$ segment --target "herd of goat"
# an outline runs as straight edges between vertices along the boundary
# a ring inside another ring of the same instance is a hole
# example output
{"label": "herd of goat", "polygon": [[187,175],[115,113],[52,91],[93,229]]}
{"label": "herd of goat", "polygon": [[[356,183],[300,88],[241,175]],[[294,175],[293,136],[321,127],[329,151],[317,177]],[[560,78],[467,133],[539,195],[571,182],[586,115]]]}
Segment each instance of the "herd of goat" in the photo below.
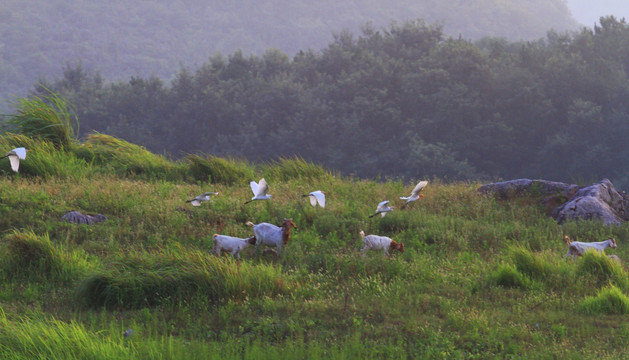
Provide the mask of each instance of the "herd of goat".
{"label": "herd of goat", "polygon": [[[225,235],[213,234],[214,252],[218,255],[223,251],[230,252],[233,257],[240,259],[240,252],[249,245],[255,245],[257,254],[260,245],[275,247],[277,257],[279,257],[282,247],[289,242],[291,228],[298,228],[291,219],[284,219],[283,223],[279,226],[268,223],[253,224],[251,221],[246,223],[253,228],[254,236],[247,238],[241,238]],[[363,255],[369,250],[381,250],[385,255],[389,255],[389,249],[404,252],[404,244],[397,242],[386,236],[373,235],[366,235],[361,229],[360,234],[362,238],[363,246],[361,251]],[[616,240],[612,238],[598,242],[587,242],[571,241],[568,236],[563,236],[568,247],[568,251],[565,256],[575,259],[584,255],[587,250],[593,250],[603,252],[608,247],[616,249]],[[106,220],[105,216],[101,214],[91,215],[84,215],[77,211],[71,211],[63,216],[64,220],[73,223],[92,224]],[[263,178],[257,183],[251,180],[250,185],[254,195],[246,204],[254,201],[265,200],[270,200],[272,195],[268,194],[268,183]],[[18,172],[21,159],[25,161],[28,150],[23,147],[19,147],[10,151],[3,156],[9,158],[11,167],[14,172]],[[413,189],[408,197],[399,197],[406,201],[402,208],[406,207],[410,203],[418,200],[423,196],[421,192],[427,185],[428,181],[420,181]],[[302,195],[309,198],[312,206],[319,206],[325,208],[325,192],[319,190]],[[370,215],[370,218],[379,214],[383,217],[389,212],[393,211],[394,207],[389,205],[389,199],[379,203],[374,214]],[[217,192],[206,192],[192,199],[185,201],[195,206],[200,206],[202,202],[210,201],[212,195],[217,195]],[[621,262],[617,255],[606,255],[611,259]]]}

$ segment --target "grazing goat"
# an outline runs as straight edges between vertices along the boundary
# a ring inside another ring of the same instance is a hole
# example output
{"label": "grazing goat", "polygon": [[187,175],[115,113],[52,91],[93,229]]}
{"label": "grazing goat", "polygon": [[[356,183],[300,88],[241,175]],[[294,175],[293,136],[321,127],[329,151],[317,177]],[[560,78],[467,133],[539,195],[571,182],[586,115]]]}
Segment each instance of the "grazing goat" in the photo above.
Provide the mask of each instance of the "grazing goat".
{"label": "grazing goat", "polygon": [[569,248],[567,253],[566,253],[565,257],[571,257],[575,259],[580,256],[583,256],[586,250],[593,249],[602,253],[608,246],[615,250],[616,246],[616,240],[610,237],[610,238],[604,241],[598,242],[586,242],[570,241],[569,236],[564,236],[564,241],[568,244]]}
{"label": "grazing goat", "polygon": [[607,259],[608,258],[611,260],[615,261],[619,263],[623,263],[622,262],[620,259],[617,255],[611,254],[612,255],[607,255]]}
{"label": "grazing goat", "polygon": [[384,255],[389,256],[388,249],[397,250],[404,253],[404,244],[396,242],[388,237],[375,235],[365,235],[364,231],[361,230],[360,233],[364,245],[361,251],[363,255],[369,250],[383,250]]}
{"label": "grazing goat", "polygon": [[214,250],[216,254],[220,257],[221,251],[230,251],[232,257],[234,256],[238,259],[240,259],[240,251],[249,245],[252,245],[256,243],[256,238],[255,236],[245,239],[223,235],[215,234],[213,236],[214,246]]}
{"label": "grazing goat", "polygon": [[260,244],[277,248],[277,256],[279,258],[282,246],[289,242],[291,227],[297,229],[296,225],[293,223],[292,219],[284,219],[283,224],[279,227],[269,223],[261,223],[256,225],[251,222],[247,222],[246,224],[253,227],[254,234],[257,240],[255,244],[256,248],[256,253],[257,255]]}

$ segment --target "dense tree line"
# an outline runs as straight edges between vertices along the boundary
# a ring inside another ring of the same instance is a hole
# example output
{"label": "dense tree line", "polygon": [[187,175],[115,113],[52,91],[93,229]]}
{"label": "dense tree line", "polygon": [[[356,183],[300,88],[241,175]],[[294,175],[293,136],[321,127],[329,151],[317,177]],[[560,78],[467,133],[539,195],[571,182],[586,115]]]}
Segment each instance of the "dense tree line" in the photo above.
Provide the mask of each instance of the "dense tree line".
{"label": "dense tree line", "polygon": [[170,83],[153,76],[105,84],[99,74],[87,72],[79,65],[66,66],[63,77],[45,85],[75,103],[83,134],[94,129],[144,145],[157,153],[167,152],[175,157],[199,152],[247,158],[256,161],[294,155],[358,176],[438,177],[450,179],[537,177],[563,181],[587,181],[607,176],[618,185],[629,184],[629,156],[625,140],[629,135],[629,83],[625,70],[629,65],[629,24],[607,16],[596,27],[572,33],[549,32],[545,39],[531,42],[510,42],[500,39],[486,38],[476,42],[444,36],[442,28],[419,20],[381,29],[366,26],[358,37],[350,32],[341,33],[323,50],[300,52],[291,59],[279,50],[269,50],[260,56],[246,56],[237,51],[226,57],[218,55],[194,69],[182,67]]}
{"label": "dense tree line", "polygon": [[[442,22],[446,33],[477,39],[483,36],[499,36],[511,39],[541,38],[550,27],[558,30],[575,29],[577,25],[563,0],[522,0],[518,1],[488,0],[479,1],[439,0],[338,1],[334,0],[305,1],[285,0],[228,1],[189,0],[185,1],[160,0],[142,1],[109,0],[3,0],[0,6],[0,100],[10,98],[13,94],[25,95],[29,87],[43,76],[50,79],[60,76],[63,63],[80,61],[86,69],[99,71],[104,78],[110,80],[126,79],[131,76],[147,77],[153,74],[163,79],[170,79],[182,64],[195,67],[216,53],[231,54],[240,49],[246,54],[262,55],[269,48],[276,48],[292,56],[302,49],[321,49],[327,45],[333,32],[345,30],[357,32],[364,23],[371,23],[378,27],[386,26],[392,21],[403,21],[419,17],[431,22]],[[8,108],[0,101],[0,113]]]}

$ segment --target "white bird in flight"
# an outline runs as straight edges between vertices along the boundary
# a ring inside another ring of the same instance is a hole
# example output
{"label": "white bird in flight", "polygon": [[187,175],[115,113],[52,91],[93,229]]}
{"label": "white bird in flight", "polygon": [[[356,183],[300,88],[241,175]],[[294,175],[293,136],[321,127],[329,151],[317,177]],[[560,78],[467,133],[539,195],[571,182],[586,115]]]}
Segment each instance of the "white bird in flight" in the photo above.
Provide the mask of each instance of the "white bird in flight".
{"label": "white bird in flight", "polygon": [[9,157],[11,167],[14,172],[18,172],[20,161],[21,160],[25,160],[28,149],[27,151],[24,147],[20,147],[12,150],[3,156],[5,157]]}
{"label": "white bird in flight", "polygon": [[257,184],[254,180],[250,182],[250,186],[253,192],[254,196],[248,201],[244,203],[247,204],[253,201],[258,200],[268,200],[270,199],[272,195],[267,195],[266,193],[268,189],[268,185],[263,177]]}
{"label": "white bird in flight", "polygon": [[206,201],[210,201],[210,196],[213,195],[218,195],[218,192],[206,192],[204,193],[199,195],[192,199],[185,201],[190,203],[194,206],[200,206],[201,203]]}
{"label": "white bird in flight", "polygon": [[325,192],[318,190],[316,191],[310,192],[309,194],[301,195],[304,197],[309,197],[310,202],[312,206],[316,207],[317,203],[323,208],[325,208]]}
{"label": "white bird in flight", "polygon": [[375,213],[369,216],[370,218],[379,214],[383,217],[385,216],[387,212],[390,212],[394,210],[394,208],[388,205],[389,201],[390,200],[381,201],[378,205]]}
{"label": "white bird in flight", "polygon": [[401,207],[403,208],[406,207],[409,203],[413,201],[417,201],[419,198],[423,197],[423,194],[420,194],[423,189],[427,186],[428,182],[429,181],[420,181],[415,187],[412,191],[410,196],[406,197],[400,197],[400,199],[405,200],[407,200],[405,204]]}

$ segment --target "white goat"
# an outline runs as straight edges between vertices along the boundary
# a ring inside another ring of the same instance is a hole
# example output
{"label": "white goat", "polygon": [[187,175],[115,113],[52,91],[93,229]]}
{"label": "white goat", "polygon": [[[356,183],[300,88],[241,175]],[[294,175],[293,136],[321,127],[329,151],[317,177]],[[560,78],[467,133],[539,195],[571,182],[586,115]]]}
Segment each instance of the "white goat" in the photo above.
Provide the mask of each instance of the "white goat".
{"label": "white goat", "polygon": [[389,255],[388,250],[397,250],[404,253],[404,244],[396,242],[389,237],[374,235],[367,235],[366,237],[364,231],[361,230],[360,233],[364,245],[361,251],[364,256],[368,250],[383,250],[384,255],[387,256]]}
{"label": "white goat", "polygon": [[593,249],[600,252],[604,252],[607,247],[616,248],[616,240],[611,237],[605,241],[597,242],[588,242],[570,241],[569,236],[564,236],[564,241],[568,244],[569,248],[567,253],[566,253],[565,257],[571,257],[575,259],[580,256],[583,256],[586,250]]}
{"label": "white goat", "polygon": [[256,237],[254,236],[246,239],[228,236],[226,235],[213,234],[214,247],[214,251],[219,257],[222,251],[231,251],[231,256],[240,259],[240,251],[247,247],[248,245],[252,245],[256,243]]}
{"label": "white goat", "polygon": [[291,227],[297,229],[296,225],[293,223],[292,219],[284,219],[284,221],[280,227],[274,225],[269,223],[261,223],[256,225],[251,222],[247,222],[246,224],[253,227],[254,234],[257,240],[255,244],[256,246],[256,253],[257,255],[260,244],[277,248],[277,257],[279,257],[283,245],[287,244],[290,238],[290,233]]}

